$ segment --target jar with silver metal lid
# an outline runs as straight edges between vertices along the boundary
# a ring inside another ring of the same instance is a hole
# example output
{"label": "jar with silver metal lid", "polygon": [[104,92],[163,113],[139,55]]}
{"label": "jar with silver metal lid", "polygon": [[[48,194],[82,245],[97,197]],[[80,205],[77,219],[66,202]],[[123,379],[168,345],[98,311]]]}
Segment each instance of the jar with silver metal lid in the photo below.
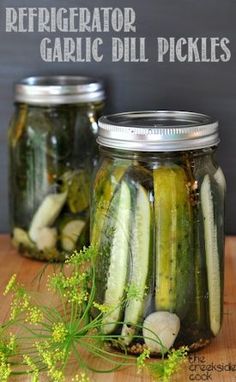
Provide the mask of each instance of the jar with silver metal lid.
{"label": "jar with silver metal lid", "polygon": [[89,243],[89,201],[90,177],[97,160],[98,149],[96,144],[97,128],[97,120],[101,116],[104,106],[105,93],[103,83],[93,78],[74,76],[54,76],[50,77],[28,77],[15,85],[15,112],[10,125],[9,134],[9,182],[10,204],[10,219],[13,244],[26,256],[42,260],[55,261],[63,260],[65,256]]}
{"label": "jar with silver metal lid", "polygon": [[219,142],[218,122],[208,116],[196,113],[171,111],[121,113],[101,118],[99,122],[98,142],[100,146],[101,158],[94,180],[91,214],[91,240],[98,252],[96,260],[96,297],[103,318],[101,330],[110,336],[112,344],[121,349],[136,354],[142,352],[146,348],[154,355],[162,354],[173,347],[188,346],[190,350],[196,350],[206,345],[219,333],[222,322],[223,291],[224,213],[225,177],[215,158],[215,150]]}

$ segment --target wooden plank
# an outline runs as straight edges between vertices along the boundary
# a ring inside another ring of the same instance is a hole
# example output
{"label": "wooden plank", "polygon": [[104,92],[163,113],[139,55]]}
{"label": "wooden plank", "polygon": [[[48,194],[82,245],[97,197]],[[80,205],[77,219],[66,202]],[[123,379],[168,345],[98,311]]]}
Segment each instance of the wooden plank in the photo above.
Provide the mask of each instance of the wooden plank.
{"label": "wooden plank", "polygon": [[[228,237],[226,241],[225,282],[224,311],[224,322],[222,330],[219,336],[213,341],[211,345],[192,356],[181,371],[173,377],[172,382],[180,382],[208,380],[215,382],[236,382],[236,283],[236,237]],[[23,281],[26,285],[31,286],[32,280],[42,267],[42,263],[37,261],[26,259],[17,254],[10,244],[9,236],[0,236],[0,292],[1,294],[8,280],[13,273],[17,273],[19,280]],[[151,382],[151,377],[145,372],[137,376],[135,368],[130,367],[115,373],[107,374],[99,374],[93,375],[92,380],[96,382]],[[222,365],[229,367],[230,363],[235,366],[235,371],[205,371],[199,369],[212,368]],[[0,315],[0,320],[4,319],[9,309],[8,301],[4,300],[4,304],[1,304]],[[97,359],[91,359],[94,367],[103,367],[102,363]],[[25,382],[31,380],[24,377],[16,381]],[[42,382],[49,380],[41,378]],[[0,303],[4,299],[0,296]],[[68,376],[68,382],[72,380]]]}

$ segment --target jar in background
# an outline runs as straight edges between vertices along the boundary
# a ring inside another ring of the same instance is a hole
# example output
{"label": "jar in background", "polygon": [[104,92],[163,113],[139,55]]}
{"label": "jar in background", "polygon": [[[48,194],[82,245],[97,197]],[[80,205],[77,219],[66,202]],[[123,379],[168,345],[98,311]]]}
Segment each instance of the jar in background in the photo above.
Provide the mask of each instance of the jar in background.
{"label": "jar in background", "polygon": [[32,77],[23,80],[15,86],[15,113],[10,124],[9,135],[9,153],[10,157],[9,180],[11,233],[14,244],[22,254],[36,259],[52,261],[62,260],[75,249],[79,249],[89,243],[89,203],[90,179],[93,168],[97,160],[97,147],[96,143],[97,129],[97,121],[103,110],[105,94],[102,82],[87,77],[65,76],[55,76],[51,77]]}
{"label": "jar in background", "polygon": [[210,117],[197,113],[166,111],[140,112],[119,114],[101,118],[99,122],[98,142],[101,149],[101,161],[95,177],[93,190],[91,241],[97,248],[96,276],[97,302],[106,306],[103,319],[102,330],[111,337],[119,348],[137,354],[148,348],[154,355],[166,351],[170,348],[185,345],[191,350],[196,350],[208,344],[212,338],[218,334],[222,324],[224,265],[224,209],[225,179],[221,169],[215,159],[215,150],[219,142],[218,123]]}

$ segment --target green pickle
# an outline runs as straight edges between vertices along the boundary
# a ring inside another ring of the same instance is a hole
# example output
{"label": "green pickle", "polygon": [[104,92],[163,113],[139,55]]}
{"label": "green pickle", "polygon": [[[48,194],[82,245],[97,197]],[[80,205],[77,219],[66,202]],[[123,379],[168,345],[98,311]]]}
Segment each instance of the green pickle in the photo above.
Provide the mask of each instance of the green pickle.
{"label": "green pickle", "polygon": [[67,204],[71,213],[79,213],[85,211],[89,206],[90,184],[90,180],[88,174],[86,174],[84,170],[78,170],[76,171],[71,171],[67,172],[62,176],[63,184],[63,189],[67,194]]}
{"label": "green pickle", "polygon": [[156,233],[156,280],[155,305],[157,310],[161,310],[177,313],[179,317],[184,317],[188,306],[188,301],[191,296],[191,284],[193,272],[192,261],[193,257],[192,222],[192,214],[186,175],[184,170],[177,165],[172,167],[162,167],[154,170],[155,219]]}
{"label": "green pickle", "polygon": [[[208,147],[203,150],[168,152],[146,152],[139,150],[142,143],[138,141],[136,150],[121,149],[115,148],[118,129],[114,131],[114,142],[111,137],[111,131],[103,142],[108,126],[107,120],[112,119],[111,130],[119,119],[127,118],[121,114],[109,117],[103,117],[101,124],[101,139],[97,141],[101,144],[101,160],[93,184],[93,200],[91,212],[91,241],[98,251],[96,262],[96,299],[99,304],[104,304],[106,309],[100,331],[109,334],[113,346],[127,352],[138,354],[148,347],[154,356],[171,349],[186,345],[192,352],[206,345],[219,333],[222,324],[223,286],[223,258],[224,236],[223,232],[224,210],[225,179],[221,169],[213,160],[214,148]],[[136,112],[133,119],[131,133],[136,134],[135,120]],[[127,120],[118,127],[121,131]],[[143,132],[145,138],[151,128]],[[133,139],[139,140],[138,135],[134,135]],[[127,146],[132,144],[129,140]]]}
{"label": "green pickle", "polygon": [[96,203],[97,207],[95,211],[92,210],[92,216],[93,222],[91,234],[91,244],[98,245],[100,238],[101,227],[104,225],[105,220],[110,204],[112,198],[117,187],[125,172],[126,166],[125,164],[114,168],[110,162],[106,161],[99,170],[96,177],[94,181],[97,192],[96,195]]}

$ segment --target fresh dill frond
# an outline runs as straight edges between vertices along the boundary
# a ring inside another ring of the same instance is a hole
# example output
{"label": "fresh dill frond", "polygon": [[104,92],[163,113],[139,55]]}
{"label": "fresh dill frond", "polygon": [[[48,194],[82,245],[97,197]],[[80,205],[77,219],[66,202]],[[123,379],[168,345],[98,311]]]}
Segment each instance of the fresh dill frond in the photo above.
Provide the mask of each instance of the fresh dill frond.
{"label": "fresh dill frond", "polygon": [[169,382],[171,377],[178,371],[186,360],[187,358],[188,352],[188,348],[186,347],[182,347],[178,349],[177,350],[173,349],[169,351],[166,359],[161,359],[163,360],[148,363],[147,367],[153,377],[155,381],[165,382]]}
{"label": "fresh dill frond", "polygon": [[[89,372],[108,373],[129,366],[136,366],[139,373],[145,367],[153,376],[164,382],[176,371],[186,357],[186,348],[170,351],[166,360],[149,361],[150,351],[146,347],[137,359],[127,354],[127,350],[122,341],[121,335],[105,334],[102,329],[107,316],[111,315],[118,306],[106,306],[96,301],[96,265],[97,249],[91,246],[80,251],[76,251],[65,262],[63,267],[54,268],[52,274],[48,276],[47,284],[50,295],[47,305],[36,299],[33,292],[28,292],[23,285],[17,281],[17,276],[13,275],[5,288],[4,295],[11,294],[12,298],[9,317],[0,327],[0,382],[10,381],[11,375],[15,377],[24,375],[31,376],[31,382],[39,382],[41,373],[45,374],[50,382],[63,382],[68,379],[67,375],[72,363],[77,374],[71,377],[71,382],[90,382]],[[119,302],[124,307],[130,300],[140,298],[139,288],[135,285],[128,285],[126,289],[126,297]],[[143,326],[136,324],[134,338],[137,342],[144,339],[139,333]],[[103,368],[95,368],[91,360],[92,356],[101,359]],[[124,350],[124,354],[112,351],[111,346]],[[156,342],[161,346],[161,340],[156,336]],[[119,321],[119,326],[125,323]]]}

